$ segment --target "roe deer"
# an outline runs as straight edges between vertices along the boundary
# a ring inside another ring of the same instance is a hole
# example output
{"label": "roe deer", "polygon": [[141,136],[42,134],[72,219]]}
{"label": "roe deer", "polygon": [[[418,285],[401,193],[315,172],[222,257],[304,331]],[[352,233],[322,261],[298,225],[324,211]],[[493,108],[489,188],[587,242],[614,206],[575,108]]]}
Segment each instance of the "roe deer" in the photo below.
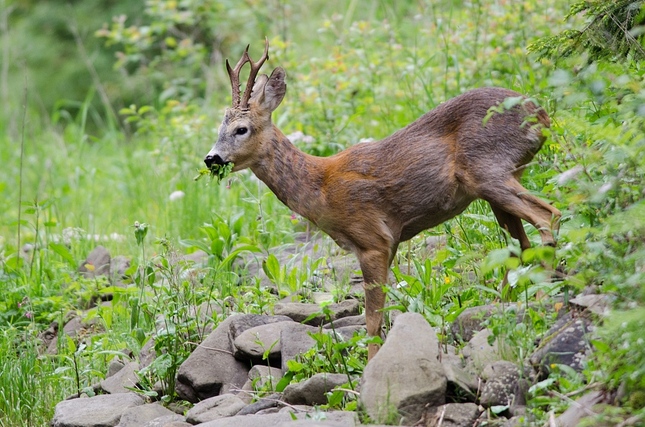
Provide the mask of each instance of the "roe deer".
{"label": "roe deer", "polygon": [[[480,198],[489,202],[500,225],[526,249],[530,244],[522,225],[522,219],[537,228],[544,245],[556,245],[551,227],[556,225],[561,213],[557,209],[529,193],[519,182],[523,169],[541,147],[544,140],[541,128],[551,125],[547,113],[529,100],[504,111],[487,116],[491,107],[497,107],[507,98],[521,96],[515,92],[500,88],[482,88],[469,91],[438,106],[407,126],[381,141],[354,145],[339,153],[325,158],[309,155],[296,148],[272,122],[271,116],[286,94],[285,72],[283,68],[275,68],[269,77],[262,75],[255,80],[259,70],[268,57],[268,40],[264,52],[259,62],[252,61],[248,53],[248,46],[234,69],[226,62],[232,88],[232,107],[226,110],[217,141],[204,160],[208,168],[233,162],[233,172],[248,168],[288,207],[309,220],[333,238],[338,245],[353,252],[357,256],[364,278],[366,323],[369,336],[380,336],[385,295],[381,287],[387,282],[389,267],[400,243],[461,213],[473,200]],[[240,96],[239,72],[248,61],[251,69],[244,95]],[[378,350],[378,345],[370,345],[367,357],[371,359]]]}

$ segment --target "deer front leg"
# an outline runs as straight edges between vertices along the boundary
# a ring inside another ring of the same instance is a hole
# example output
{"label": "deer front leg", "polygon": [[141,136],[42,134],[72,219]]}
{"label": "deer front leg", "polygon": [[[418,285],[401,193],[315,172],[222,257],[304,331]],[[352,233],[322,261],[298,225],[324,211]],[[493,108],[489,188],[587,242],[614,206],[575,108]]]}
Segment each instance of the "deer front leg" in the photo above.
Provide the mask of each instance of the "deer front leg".
{"label": "deer front leg", "polygon": [[[385,252],[371,250],[362,252],[357,254],[364,278],[365,304],[365,311],[367,331],[369,336],[380,336],[383,319],[383,315],[382,310],[385,304],[385,294],[382,287],[387,281],[387,274],[390,258],[389,251]],[[380,346],[376,344],[368,344],[368,361],[372,359],[377,353]]]}

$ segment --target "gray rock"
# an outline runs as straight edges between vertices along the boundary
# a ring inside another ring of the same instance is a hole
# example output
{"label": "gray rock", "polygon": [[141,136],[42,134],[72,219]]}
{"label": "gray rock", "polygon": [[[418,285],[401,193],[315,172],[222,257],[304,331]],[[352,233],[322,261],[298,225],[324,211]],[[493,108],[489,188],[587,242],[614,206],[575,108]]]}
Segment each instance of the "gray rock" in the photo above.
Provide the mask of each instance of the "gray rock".
{"label": "gray rock", "polygon": [[79,266],[78,271],[83,276],[91,279],[100,276],[107,276],[110,272],[110,263],[111,259],[109,251],[104,247],[99,245],[93,250],[88,255],[85,261]]}
{"label": "gray rock", "polygon": [[91,324],[86,323],[78,316],[74,316],[67,322],[65,324],[63,331],[67,336],[73,337],[77,336],[80,332],[88,328]]}
{"label": "gray rock", "polygon": [[441,362],[448,384],[450,384],[473,398],[475,398],[479,388],[479,380],[463,367],[461,359],[456,355],[448,356],[444,353]]}
{"label": "gray rock", "polygon": [[113,375],[101,381],[100,386],[104,391],[111,394],[120,393],[129,393],[132,392],[126,388],[133,388],[137,386],[139,379],[136,373],[139,369],[139,363],[134,361],[128,363],[121,369]]}
{"label": "gray rock", "polygon": [[489,304],[491,305],[485,305],[467,308],[463,310],[451,325],[451,331],[453,336],[461,339],[462,342],[467,342],[471,340],[475,334],[484,328],[483,323],[493,313],[500,310],[498,305]]}
{"label": "gray rock", "polygon": [[139,359],[140,369],[143,369],[147,367],[154,361],[156,357],[155,344],[155,338],[151,337],[142,348],[139,354]]}
{"label": "gray rock", "polygon": [[277,316],[249,314],[242,314],[234,317],[230,324],[230,337],[233,342],[240,334],[249,329],[255,327],[272,323],[288,321],[293,320],[286,316],[275,315]]}
{"label": "gray rock", "polygon": [[354,316],[349,316],[340,318],[328,323],[325,323],[322,327],[326,329],[339,328],[347,326],[366,326],[365,315],[356,315]]}
{"label": "gray rock", "polygon": [[189,254],[186,254],[181,257],[181,260],[200,267],[206,267],[208,262],[209,254],[202,250],[197,250]]}
{"label": "gray rock", "polygon": [[606,294],[589,294],[585,295],[579,295],[569,301],[571,304],[588,309],[588,310],[597,315],[606,315],[611,307],[613,299],[610,295]]}
{"label": "gray rock", "polygon": [[398,423],[393,416],[403,420],[406,424],[412,424],[420,418],[426,405],[435,406],[444,404],[447,381],[438,358],[438,340],[435,332],[421,315],[416,313],[405,313],[398,316],[383,346],[373,359],[368,363],[364,371],[361,386],[360,402],[372,419],[378,422],[389,421]]}
{"label": "gray rock", "polygon": [[593,391],[577,399],[575,404],[570,405],[567,410],[556,419],[556,425],[559,427],[578,427],[583,419],[589,417],[589,410],[593,410],[593,406],[604,401],[604,393],[601,391]]}
{"label": "gray rock", "polygon": [[110,280],[112,284],[119,285],[121,280],[125,277],[125,273],[131,264],[131,260],[125,256],[119,255],[110,259]]}
{"label": "gray rock", "polygon": [[296,405],[300,404],[305,405],[322,405],[328,403],[326,393],[348,382],[348,375],[340,374],[335,374],[319,373],[302,382],[288,385],[284,390],[283,398],[285,402]]}
{"label": "gray rock", "polygon": [[308,333],[316,333],[318,328],[293,322],[293,324],[281,331],[281,364],[282,372],[286,373],[288,369],[286,364],[290,360],[294,360],[296,356],[309,350],[315,345],[315,341]]}
{"label": "gray rock", "polygon": [[274,389],[277,382],[279,382],[283,375],[281,369],[262,365],[256,365],[251,368],[248,375],[249,379],[253,384],[255,390],[266,388]]}
{"label": "gray rock", "polygon": [[502,359],[501,355],[503,351],[502,346],[499,339],[495,339],[493,345],[489,344],[489,339],[492,335],[491,330],[485,329],[476,333],[473,337],[463,349],[461,353],[465,356],[466,370],[474,375],[479,376],[485,366]]}
{"label": "gray rock", "polygon": [[480,397],[480,404],[486,408],[494,406],[511,406],[514,402],[519,389],[520,370],[514,363],[506,361],[498,361],[486,366],[482,372],[482,376],[486,381]]}
{"label": "gray rock", "polygon": [[347,326],[343,326],[338,328],[330,329],[323,329],[323,331],[329,334],[335,333],[339,340],[346,341],[351,339],[354,335],[359,334],[364,331],[366,331],[366,327],[363,325],[349,325]]}
{"label": "gray rock", "polygon": [[470,427],[474,425],[480,414],[479,407],[474,403],[450,403],[441,406],[428,408],[425,413],[424,418],[425,422],[424,427]]}
{"label": "gray rock", "polygon": [[[254,365],[249,372],[248,379],[238,395],[245,403],[250,404],[256,396],[264,394],[270,391],[274,391],[277,384],[283,376],[281,369],[262,365]],[[246,412],[247,414],[254,413],[261,409],[257,409],[252,412]]]}
{"label": "gray rock", "polygon": [[255,414],[262,411],[272,408],[277,408],[282,401],[282,393],[274,393],[253,403],[249,404],[239,411],[236,415],[246,415]]}
{"label": "gray rock", "polygon": [[198,424],[203,423],[217,419],[233,416],[247,405],[238,397],[232,394],[223,394],[202,401],[198,403],[186,413],[186,421],[192,424]]}
{"label": "gray rock", "polygon": [[115,358],[110,361],[110,362],[108,366],[108,370],[106,374],[106,378],[112,377],[113,376],[119,372],[125,365],[122,361],[116,358]]}
{"label": "gray rock", "polygon": [[357,425],[356,420],[356,416],[355,412],[337,411],[324,413],[313,413],[299,412],[294,414],[298,420],[292,420],[292,413],[288,412],[282,412],[267,414],[241,415],[215,420],[199,425],[199,427],[275,427],[281,426],[289,427],[293,422],[305,420],[306,418],[314,420],[324,418],[324,424],[330,426],[338,425],[344,427],[353,427]]}
{"label": "gray rock", "polygon": [[510,418],[501,426],[504,427],[519,427],[523,426],[525,421],[525,417],[519,416],[514,416]]}
{"label": "gray rock", "polygon": [[[328,321],[329,321],[322,312],[322,308],[317,304],[295,303],[279,303],[274,306],[274,313],[277,315],[284,315],[289,317],[295,321],[315,326],[319,326]],[[336,304],[331,304],[327,306],[332,313],[331,321],[344,317],[357,315],[359,311],[359,304],[357,300],[345,300]]]}
{"label": "gray rock", "polygon": [[233,353],[234,349],[229,334],[229,328],[232,322],[240,316],[231,316],[219,324],[217,328],[197,347],[180,367],[177,376],[177,392],[180,397],[191,402],[195,402],[215,396],[233,388],[241,388],[247,380],[249,368],[246,364],[235,359]]}
{"label": "gray rock", "polygon": [[530,358],[530,362],[545,376],[550,370],[549,365],[553,363],[567,365],[578,371],[582,371],[587,352],[590,351],[590,346],[588,336],[593,329],[593,325],[590,319],[585,316],[574,316],[568,312],[565,316],[558,320],[555,324],[545,335],[539,346]]}
{"label": "gray rock", "polygon": [[107,427],[116,426],[119,422],[123,412],[129,408],[136,406],[143,405],[144,401],[141,397],[133,393],[120,393],[111,395],[100,395],[89,398],[82,398],[67,400],[60,402],[56,405],[53,419],[51,423],[51,427],[84,427],[103,426]]}
{"label": "gray rock", "polygon": [[177,416],[173,412],[157,403],[151,403],[129,408],[124,411],[117,427],[140,427],[148,422],[164,416]]}
{"label": "gray rock", "polygon": [[250,328],[239,334],[234,341],[235,355],[238,359],[245,360],[249,360],[253,362],[260,363],[265,359],[264,354],[267,353],[268,360],[279,361],[281,350],[280,336],[283,329],[293,324],[293,320],[270,323]]}
{"label": "gray rock", "polygon": [[142,427],[190,427],[193,425],[186,422],[184,417],[178,414],[168,415],[159,417],[145,423]]}

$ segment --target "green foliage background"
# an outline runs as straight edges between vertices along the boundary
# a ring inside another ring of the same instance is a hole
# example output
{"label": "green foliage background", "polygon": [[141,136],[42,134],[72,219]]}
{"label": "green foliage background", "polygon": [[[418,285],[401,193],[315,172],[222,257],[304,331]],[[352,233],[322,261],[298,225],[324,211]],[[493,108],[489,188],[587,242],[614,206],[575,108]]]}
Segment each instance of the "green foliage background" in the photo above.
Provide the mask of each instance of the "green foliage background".
{"label": "green foliage background", "polygon": [[[630,419],[636,424],[645,417],[645,353],[641,333],[645,319],[645,187],[645,87],[642,63],[642,1],[582,2],[482,0],[464,1],[322,1],[296,2],[243,0],[52,1],[0,0],[0,221],[0,426],[47,424],[58,401],[101,380],[108,362],[125,347],[137,354],[155,330],[158,314],[169,320],[158,333],[159,364],[141,374],[150,385],[164,380],[164,400],[173,400],[174,371],[204,332],[204,322],[217,324],[219,316],[197,321],[187,307],[210,300],[230,311],[260,313],[270,309],[277,298],[234,262],[243,253],[264,254],[293,240],[294,233],[307,227],[248,173],[235,174],[221,185],[193,178],[214,141],[222,112],[231,99],[223,58],[236,59],[248,43],[256,56],[266,36],[272,45],[267,69],[282,65],[288,72],[288,95],[273,120],[287,134],[302,133],[294,142],[309,154],[329,155],[359,141],[385,137],[445,100],[474,87],[495,85],[511,88],[539,100],[554,120],[545,145],[525,174],[525,185],[564,212],[555,259],[565,273],[554,284],[546,281],[540,263],[553,255],[538,248],[527,252],[518,267],[487,205],[475,202],[463,215],[423,234],[401,249],[396,265],[415,265],[414,274],[394,273],[410,286],[389,291],[398,309],[422,312],[434,326],[443,328],[465,308],[498,299],[524,303],[539,290],[555,296],[592,289],[611,298],[613,309],[596,333],[592,360],[580,378],[555,370],[533,395],[525,425],[544,425],[550,411],[561,412],[569,403],[557,397],[589,388],[623,393],[588,422],[615,425]],[[113,253],[133,257],[128,289],[113,289],[109,280],[84,279],[75,272],[89,251],[100,243]],[[42,356],[37,336],[53,321],[63,322],[70,311],[99,322],[96,333],[74,340],[59,340],[57,356]],[[530,322],[514,325],[505,319],[495,325],[516,348],[519,361],[553,319],[539,311]],[[265,263],[278,287],[291,292],[311,288],[321,259],[284,266]],[[209,270],[194,276],[189,262],[175,262],[179,255],[200,248],[209,254]],[[430,257],[424,252],[427,237],[446,236],[446,243]],[[115,295],[111,305],[82,310],[107,293]],[[345,362],[360,373],[362,350]],[[507,266],[515,279],[504,290],[499,288]],[[622,33],[611,26],[611,15],[627,26]],[[540,241],[535,230],[526,227],[532,242]],[[334,254],[333,243],[325,241],[326,254]]]}

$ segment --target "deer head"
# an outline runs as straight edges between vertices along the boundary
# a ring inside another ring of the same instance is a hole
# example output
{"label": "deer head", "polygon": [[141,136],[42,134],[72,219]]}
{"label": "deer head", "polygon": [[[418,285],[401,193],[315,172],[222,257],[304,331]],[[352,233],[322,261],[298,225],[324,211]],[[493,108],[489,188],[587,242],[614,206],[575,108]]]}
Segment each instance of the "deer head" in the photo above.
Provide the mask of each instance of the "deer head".
{"label": "deer head", "polygon": [[[252,61],[248,53],[248,45],[237,65],[232,70],[227,59],[226,64],[232,88],[232,106],[226,109],[225,115],[219,130],[219,134],[217,142],[205,157],[204,161],[209,168],[215,164],[234,163],[234,171],[241,170],[252,166],[255,160],[261,157],[262,145],[263,141],[270,140],[273,127],[271,120],[271,114],[278,106],[286,94],[285,71],[279,67],[274,69],[270,76],[261,75],[256,79],[258,72],[268,57],[269,44],[266,39],[264,54],[257,62]],[[240,71],[247,62],[251,68],[244,93],[240,96]]]}

